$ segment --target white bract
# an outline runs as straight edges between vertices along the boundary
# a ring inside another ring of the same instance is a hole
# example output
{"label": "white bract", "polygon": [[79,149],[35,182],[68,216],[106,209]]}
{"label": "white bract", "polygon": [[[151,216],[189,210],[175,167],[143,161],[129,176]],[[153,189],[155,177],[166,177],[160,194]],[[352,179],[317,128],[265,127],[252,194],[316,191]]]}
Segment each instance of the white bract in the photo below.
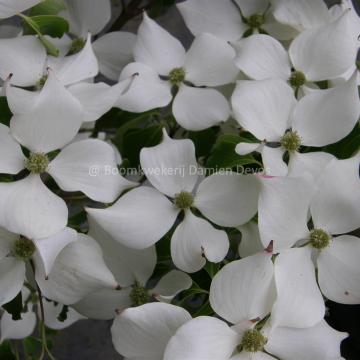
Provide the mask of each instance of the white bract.
{"label": "white bract", "polygon": [[[26,168],[30,174],[24,179],[10,183],[0,183],[2,209],[0,213],[0,223],[10,231],[24,235],[31,238],[50,236],[64,228],[66,224],[68,211],[63,200],[48,190],[42,181],[41,174],[48,173],[54,178],[60,187],[66,191],[81,191],[91,198],[98,201],[111,202],[124,190],[134,185],[116,173],[106,174],[106,167],[116,169],[116,155],[112,147],[108,144],[99,140],[91,139],[81,141],[64,146],[73,138],[80,127],[82,118],[81,106],[63,87],[51,71],[49,77],[40,93],[36,94],[12,87],[8,88],[8,102],[14,115],[11,120],[10,129],[1,124],[2,149],[8,155],[0,161],[1,172],[15,174]],[[52,160],[50,153],[63,147],[62,151]],[[25,157],[19,144],[26,147],[29,151],[29,155]],[[92,166],[97,166],[98,172],[93,176],[90,172]],[[18,211],[19,205],[23,211]]]}
{"label": "white bract", "polygon": [[112,238],[90,218],[89,220],[90,226],[89,234],[98,242],[102,249],[105,262],[114,275],[116,280],[121,285],[121,290],[105,289],[90,294],[73,306],[77,311],[88,317],[98,319],[112,319],[120,312],[129,307],[142,305],[153,299],[164,302],[170,302],[178,293],[189,288],[192,283],[190,276],[177,270],[172,270],[163,276],[153,288],[146,286],[155,268],[157,261],[156,251],[154,246],[141,250],[135,250],[124,246]]}
{"label": "white bract", "polygon": [[120,77],[120,81],[135,73],[139,74],[131,88],[117,103],[119,107],[132,112],[142,112],[153,108],[167,106],[172,100],[172,87],[176,86],[177,92],[173,100],[172,107],[173,113],[178,123],[183,127],[189,130],[201,130],[212,126],[228,119],[230,111],[226,98],[218,91],[212,88],[233,82],[238,72],[232,61],[235,55],[233,50],[229,44],[209,34],[204,34],[197,36],[187,53],[179,41],[144,14],[144,19],[139,29],[134,50],[134,62],[125,67]]}
{"label": "white bract", "polygon": [[173,226],[181,211],[184,218],[174,231],[171,241],[171,255],[176,266],[183,271],[194,272],[202,268],[206,262],[206,258],[212,262],[220,262],[227,254],[229,245],[226,233],[213,227],[209,222],[193,213],[191,209],[198,209],[206,218],[219,225],[228,227],[241,225],[247,222],[255,215],[257,203],[258,187],[257,179],[253,176],[245,176],[234,173],[216,174],[207,177],[197,187],[198,177],[198,165],[196,161],[194,144],[189,140],[174,140],[170,138],[164,129],[162,143],[152,148],[144,148],[141,152],[140,157],[141,165],[149,181],[155,187],[143,186],[126,193],[112,206],[106,209],[87,209],[88,215],[116,240],[129,247],[136,249],[143,249],[152,245],[162,238]]}
{"label": "white bract", "polygon": [[42,1],[40,0],[1,0],[0,3],[0,19],[3,19],[11,17],[32,7],[40,3]]}
{"label": "white bract", "polygon": [[192,33],[196,35],[203,33],[211,33],[218,37],[228,41],[232,41],[237,40],[247,34],[257,33],[260,31],[264,31],[281,40],[286,40],[291,39],[298,33],[294,28],[277,22],[273,16],[270,1],[266,0],[224,0],[220,2],[216,0],[188,0],[178,4],[177,6],[186,24]]}
{"label": "white bract", "polygon": [[[340,343],[348,334],[332,329],[324,320],[328,299],[343,304],[360,304],[360,243],[359,68],[357,54],[359,47],[360,21],[351,0],[329,7],[321,0],[188,0],[175,3],[191,33],[179,35],[188,48],[151,18],[168,10],[167,1],[53,0],[0,0],[0,19],[16,16],[0,25],[0,217],[0,335],[1,351],[14,351],[14,357],[19,358],[18,345],[24,340],[24,357],[54,358],[49,351],[46,327],[59,331],[82,319],[113,320],[111,334],[114,347],[126,360],[341,360]],[[40,343],[39,354],[26,354],[36,339],[25,339],[33,334],[38,318]],[[136,35],[122,30],[137,16],[140,24]],[[167,17],[160,17],[159,22],[166,23]]]}
{"label": "white bract", "polygon": [[8,232],[4,229],[0,228],[1,252],[0,257],[1,276],[0,283],[1,290],[0,304],[2,305],[10,301],[19,293],[23,286],[26,275],[26,262],[32,260],[35,267],[40,267],[44,269],[44,279],[47,277],[53,266],[56,258],[63,248],[69,244],[77,240],[77,235],[75,231],[69,228],[66,228],[53,236],[45,238],[33,238],[29,239],[13,233]]}
{"label": "white bract", "polygon": [[330,23],[304,31],[293,40],[289,48],[289,53],[284,48],[280,42],[268,35],[258,34],[241,40],[234,44],[237,54],[235,62],[239,69],[252,79],[259,80],[276,77],[288,81],[295,87],[299,87],[311,82],[335,79],[350,70],[354,71],[354,66],[358,49],[360,44],[357,38],[358,34],[352,26],[352,9],[344,12],[339,18]]}
{"label": "white bract", "polygon": [[[350,133],[358,121],[360,113],[360,106],[356,78],[355,73],[348,81],[334,88],[323,90],[315,90],[298,101],[295,98],[292,88],[281,79],[270,79],[253,81],[247,80],[238,81],[236,88],[232,96],[232,104],[235,118],[243,128],[251,132],[262,143],[241,143],[237,145],[236,152],[242,156],[253,151],[261,152],[265,169],[268,175],[283,176],[288,172],[287,166],[283,160],[283,155],[287,151],[290,157],[289,166],[295,168],[297,162],[306,160],[311,168],[311,162],[317,160],[306,154],[300,153],[301,146],[311,146],[320,147],[337,142]],[[329,155],[318,154],[320,161],[326,164]]]}

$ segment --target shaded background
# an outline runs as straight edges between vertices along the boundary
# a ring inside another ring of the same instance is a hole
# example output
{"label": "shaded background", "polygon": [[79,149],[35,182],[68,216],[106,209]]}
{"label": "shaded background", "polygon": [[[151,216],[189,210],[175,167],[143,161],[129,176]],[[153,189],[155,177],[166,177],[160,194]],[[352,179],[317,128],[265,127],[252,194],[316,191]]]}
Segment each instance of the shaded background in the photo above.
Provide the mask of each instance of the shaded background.
{"label": "shaded background", "polygon": [[[111,338],[110,329],[112,322],[107,321],[83,320],[60,332],[54,337],[54,348],[52,351],[57,360],[121,360],[122,358],[113,348]],[[348,360],[360,360],[360,305],[343,305],[330,302],[327,302],[328,310],[327,320],[331,326],[340,331],[348,332],[351,335],[343,341],[341,349],[343,357]],[[157,19],[160,24],[183,42],[185,46],[188,46],[193,38],[175,7],[173,7],[163,16]],[[122,30],[135,32],[141,20],[141,19],[139,18],[129,22]],[[360,11],[360,0],[353,0],[358,12]],[[329,6],[340,2],[333,0],[325,0]]]}

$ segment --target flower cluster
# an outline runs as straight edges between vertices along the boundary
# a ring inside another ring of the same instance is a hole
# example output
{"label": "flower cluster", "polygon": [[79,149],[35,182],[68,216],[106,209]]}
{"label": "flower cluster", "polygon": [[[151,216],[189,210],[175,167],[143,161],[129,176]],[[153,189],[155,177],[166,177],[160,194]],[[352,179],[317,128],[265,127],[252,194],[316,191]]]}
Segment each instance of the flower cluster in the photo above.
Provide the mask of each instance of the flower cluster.
{"label": "flower cluster", "polygon": [[[176,360],[328,360],[341,359],[340,343],[348,335],[331,328],[324,319],[327,299],[344,304],[360,304],[360,220],[359,74],[356,60],[359,47],[360,20],[350,0],[328,8],[324,0],[187,0],[176,5],[194,39],[188,48],[155,21],[157,13],[151,1],[142,9],[137,0],[115,5],[108,0],[0,0],[0,18],[20,18],[22,23],[0,24],[0,76],[2,80],[0,107],[0,269],[1,342],[29,337],[35,329],[37,307],[41,333],[39,359],[53,358],[47,341],[48,329],[60,330],[83,318],[113,320],[111,331],[114,348],[127,359]],[[142,17],[136,35],[120,30],[132,17]],[[141,167],[143,174],[126,175],[126,168]]]}

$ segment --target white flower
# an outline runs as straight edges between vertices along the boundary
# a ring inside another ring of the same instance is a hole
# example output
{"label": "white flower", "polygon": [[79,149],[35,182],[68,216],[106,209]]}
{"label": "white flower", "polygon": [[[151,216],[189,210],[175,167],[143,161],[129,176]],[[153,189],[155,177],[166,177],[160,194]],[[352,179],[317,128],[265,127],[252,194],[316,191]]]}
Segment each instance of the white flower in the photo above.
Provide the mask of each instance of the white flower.
{"label": "white flower", "polygon": [[[1,124],[0,131],[2,142],[2,152],[7,155],[0,160],[1,172],[16,174],[21,170],[27,168],[30,174],[22,180],[0,184],[1,199],[0,224],[12,232],[21,234],[30,238],[40,238],[52,235],[65,227],[67,220],[68,211],[64,201],[48,190],[39,175],[46,172],[52,176],[65,191],[82,191],[91,198],[98,201],[111,202],[124,190],[134,185],[116,173],[106,174],[105,166],[116,169],[116,157],[113,148],[106,143],[99,140],[92,139],[81,141],[68,145],[51,161],[47,154],[66,145],[75,135],[81,125],[81,107],[50,72],[49,78],[39,96],[35,98],[32,93],[16,88],[11,88],[9,99],[10,106],[14,114],[10,126],[11,136],[7,127]],[[31,150],[27,159],[22,152],[19,143]],[[93,177],[89,172],[92,166],[97,166],[98,172]]]}
{"label": "white flower", "polygon": [[337,78],[349,70],[354,70],[359,43],[357,39],[358,33],[354,31],[352,24],[352,10],[346,10],[339,18],[328,24],[304,31],[293,40],[289,48],[289,54],[277,40],[267,35],[258,34],[241,40],[234,44],[237,54],[235,61],[236,65],[248,76],[253,79],[259,80],[276,77],[289,81],[291,85],[298,88],[308,83]]}
{"label": "white flower", "polygon": [[175,333],[180,326],[191,320],[191,315],[183,308],[168,304],[160,303],[151,303],[138,307],[124,310],[120,315],[116,317],[111,329],[113,343],[117,351],[128,359],[137,359],[162,360],[164,355],[164,351],[169,340]]}
{"label": "white flower", "polygon": [[46,298],[68,305],[74,304],[89,294],[104,289],[118,289],[119,285],[105,263],[103,258],[101,249],[95,240],[86,235],[78,234],[77,240],[72,242],[63,248],[57,257],[50,272],[47,277],[41,262],[37,262],[35,268],[35,279],[43,294]]}
{"label": "white flower", "polygon": [[301,32],[307,29],[315,28],[331,22],[331,13],[323,0],[272,0],[273,8],[273,16],[281,23],[286,24],[295,28]]}
{"label": "white flower", "polygon": [[253,255],[265,249],[261,241],[258,226],[255,221],[251,221],[237,228],[241,233],[241,238],[240,243],[238,249],[239,254],[241,258],[248,256]]}
{"label": "white flower", "polygon": [[214,89],[206,87],[214,87],[230,83],[234,80],[238,71],[233,63],[234,51],[229,44],[209,34],[203,34],[195,38],[194,42],[187,53],[181,43],[145,14],[139,29],[136,43],[134,49],[134,57],[136,62],[128,65],[121,74],[120,79],[128,78],[130,74],[138,73],[140,75],[134,80],[133,87],[116,103],[119,107],[132,112],[142,112],[152,108],[167,106],[173,98],[171,90],[174,85],[178,88],[172,106],[174,116],[180,125],[189,130],[199,130],[207,128],[226,120],[229,116],[230,110],[226,99],[221,93]]}
{"label": "white flower", "polygon": [[53,302],[43,298],[44,314],[44,322],[47,328],[57,330],[61,330],[66,328],[78,321],[84,319],[84,317],[78,313],[71,307],[67,307],[66,315],[66,319],[64,321],[60,321],[58,318],[63,309],[64,305],[62,304]]}
{"label": "white flower", "polygon": [[[313,268],[310,258],[312,257],[318,269],[318,277],[320,289],[327,298],[337,302],[349,304],[360,303],[360,291],[358,279],[360,275],[356,265],[360,252],[360,242],[357,237],[349,235],[342,235],[357,229],[360,212],[360,199],[359,156],[345,160],[332,160],[324,170],[318,187],[314,190],[306,180],[287,178],[264,179],[259,201],[259,227],[261,239],[265,247],[272,239],[274,243],[274,252],[280,252],[281,257],[285,258],[284,250],[292,246],[299,241],[307,247],[301,250],[289,250],[286,254],[297,251],[301,263],[310,263]],[[313,226],[312,230],[307,227],[309,207]],[[290,265],[296,263],[292,259],[289,266],[284,266],[284,272],[290,276]],[[307,282],[315,281],[315,269],[307,278]],[[306,292],[299,290],[299,280],[296,285],[301,297]],[[288,286],[284,286],[284,292],[288,292]],[[268,211],[269,207],[278,211]]]}
{"label": "white flower", "polygon": [[277,22],[272,15],[272,11],[269,0],[223,0],[220,2],[216,0],[189,0],[176,4],[187,26],[194,35],[198,35],[202,33],[210,33],[218,37],[228,41],[234,41],[239,39],[246,33],[250,31],[255,32],[264,31],[281,40],[287,40],[292,38],[298,33],[295,29],[289,26]]}
{"label": "white flower", "polygon": [[[8,339],[23,339],[31,335],[35,329],[37,320],[35,311],[33,310],[34,305],[39,305],[38,301],[34,302],[37,298],[33,296],[28,288],[24,286],[21,291],[22,292],[23,308],[24,309],[21,313],[21,319],[17,320],[13,320],[11,315],[5,311],[2,315],[0,322],[0,330],[1,338],[0,343]],[[55,330],[61,330],[73,324],[77,321],[85,318],[79,314],[69,306],[66,310],[66,319],[61,322],[58,318],[63,309],[63,305],[59,303],[56,304],[53,302],[43,298],[44,320],[46,327]],[[38,315],[40,319],[40,308],[38,308]]]}
{"label": "white flower", "polygon": [[22,303],[23,307],[26,305],[27,311],[21,313],[21,319],[17,320],[13,320],[12,315],[4,311],[1,316],[0,323],[0,343],[8,339],[22,339],[27,337],[31,335],[35,329],[36,323],[36,315],[33,309],[33,304],[31,301],[31,294],[29,289],[25,287],[21,288],[22,298]]}
{"label": "white flower", "polygon": [[173,261],[178,268],[187,272],[196,272],[206,264],[205,256],[211,262],[219,262],[226,256],[229,244],[225,231],[215,229],[209,222],[193,214],[191,208],[196,208],[208,219],[221,226],[233,227],[246,223],[255,215],[257,206],[258,184],[255,176],[244,176],[236,173],[214,174],[206,178],[196,187],[198,179],[198,166],[196,162],[194,144],[189,140],[171,140],[164,129],[163,142],[155,147],[142,149],[140,156],[141,165],[146,174],[147,178],[155,188],[145,186],[132,190],[123,196],[112,206],[106,209],[87,209],[88,215],[116,240],[129,247],[137,249],[143,249],[152,245],[162,238],[173,226],[180,212],[184,213],[184,218],[173,234],[171,241],[171,252]]}
{"label": "white flower", "polygon": [[[321,159],[310,158],[307,154],[302,154],[298,151],[302,145],[321,147],[339,141],[351,132],[358,120],[360,112],[360,106],[355,73],[349,81],[334,88],[323,90],[315,90],[297,102],[294,96],[293,89],[282,80],[278,79],[272,79],[252,81],[243,80],[238,82],[232,97],[232,104],[235,117],[241,126],[256,136],[262,143],[241,143],[237,145],[236,152],[243,155],[253,151],[261,152],[265,169],[268,169],[268,175],[274,175],[283,176],[287,174],[288,169],[282,158],[285,151],[290,153],[289,167],[293,167],[292,162],[302,161],[305,156],[308,165],[311,169],[311,162],[315,161],[326,165],[329,159],[327,155],[318,155]],[[341,123],[337,120],[341,118]]]}
{"label": "white flower", "polygon": [[165,350],[164,357],[153,357],[154,360],[193,360],[195,355],[196,359],[217,360],[273,360],[278,358],[285,359],[307,360],[320,359],[325,360],[340,359],[340,344],[347,334],[333,330],[324,320],[310,328],[300,329],[283,327],[266,329],[262,331],[254,328],[255,322],[246,322],[240,327],[230,327],[224,322],[216,318],[205,316],[200,316],[182,325],[171,338]]}
{"label": "white flower", "polygon": [[0,228],[0,239],[1,243],[0,252],[0,263],[1,271],[0,290],[1,288],[0,304],[4,304],[12,300],[19,292],[23,286],[25,275],[25,262],[31,259],[34,261],[36,267],[42,267],[44,270],[44,278],[48,275],[52,268],[56,258],[63,248],[77,239],[77,235],[75,231],[69,228],[66,228],[53,236],[45,238],[25,238],[19,235],[9,232],[4,229]]}
{"label": "white flower", "polygon": [[82,314],[90,318],[101,319],[113,319],[118,313],[131,306],[138,306],[148,302],[152,297],[159,301],[165,302],[169,302],[180,292],[190,287],[192,283],[191,278],[186,274],[180,271],[172,270],[163,276],[153,288],[146,286],[149,279],[154,271],[157,261],[156,251],[154,246],[141,250],[136,250],[125,247],[113,239],[90,218],[89,223],[90,228],[89,235],[93,238],[97,240],[102,249],[105,262],[114,275],[116,280],[121,285],[121,290],[105,289],[89,294],[79,302],[73,305],[76,310]]}
{"label": "white flower", "polygon": [[[97,35],[102,32],[111,19],[111,4],[110,0],[101,1],[95,0],[66,0],[67,9],[59,14],[68,20],[70,24],[70,33],[76,37],[73,40],[68,37],[64,40],[67,51],[75,50],[75,48],[85,42],[88,32],[93,36]],[[132,60],[132,51],[136,40],[136,36],[130,32],[118,31],[103,34],[92,43],[93,49],[99,63],[99,68],[100,72],[113,81],[117,81],[123,67]]]}
{"label": "white flower", "polygon": [[36,5],[42,1],[40,0],[1,0],[0,3],[0,18],[2,19],[6,18],[11,17],[32,7]]}
{"label": "white flower", "polygon": [[[212,308],[226,321],[202,315],[183,324],[170,339],[165,349],[164,360],[188,360],[196,358],[210,360],[235,360],[274,359],[271,355],[286,359],[307,360],[318,358],[330,360],[340,357],[339,345],[346,335],[330,328],[323,319],[311,319],[311,312],[314,312],[312,298],[304,296],[302,304],[295,296],[289,287],[280,288],[281,292],[277,294],[274,285],[274,265],[271,260],[272,253],[263,252],[231,263],[220,270],[213,279],[210,291],[210,300]],[[301,279],[301,275],[306,275],[306,269],[311,269],[310,261],[304,264],[296,260],[292,265],[291,259],[287,259],[290,263],[282,269],[275,269],[286,277],[289,270],[301,280],[299,286],[304,290],[316,285],[316,281],[308,285],[306,276]],[[276,294],[278,298],[275,304],[278,304],[276,316],[283,315],[283,319],[292,320],[297,319],[302,322],[301,315],[306,315],[308,319],[312,321],[312,325],[301,329],[283,325],[278,321],[276,326],[271,312],[270,321],[263,322],[259,321],[270,314]],[[293,288],[297,285],[296,281],[289,283]],[[234,324],[231,328],[225,321]],[[320,294],[321,302],[324,310],[324,305]],[[278,303],[281,296],[282,304]],[[283,290],[287,291],[284,297]]]}
{"label": "white flower", "polygon": [[[3,80],[7,79],[11,73],[11,84],[24,87],[34,86],[41,89],[49,76],[49,72],[53,71],[56,75],[59,81],[70,93],[81,108],[82,114],[78,116],[74,124],[85,121],[94,121],[99,118],[111,108],[122,94],[128,87],[132,80],[132,76],[117,84],[110,86],[102,82],[94,84],[88,81],[98,74],[99,70],[99,66],[91,44],[91,37],[89,33],[81,51],[73,55],[56,57],[51,56],[47,56],[45,50],[37,38],[33,36],[22,36],[10,39],[0,39],[0,75]],[[6,86],[6,95],[9,96],[13,95],[16,99],[23,98],[24,102],[29,101],[29,97],[35,98],[38,93]]]}

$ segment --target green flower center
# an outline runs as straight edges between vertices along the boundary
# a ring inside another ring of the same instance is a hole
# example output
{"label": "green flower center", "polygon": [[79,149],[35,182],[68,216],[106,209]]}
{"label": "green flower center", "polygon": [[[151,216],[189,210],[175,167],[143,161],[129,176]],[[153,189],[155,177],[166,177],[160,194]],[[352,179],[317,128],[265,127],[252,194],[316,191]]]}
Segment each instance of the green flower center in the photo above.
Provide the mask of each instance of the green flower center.
{"label": "green flower center", "polygon": [[256,13],[247,18],[246,21],[249,27],[253,29],[257,29],[261,27],[265,22],[265,18],[264,14],[260,13]]}
{"label": "green flower center", "polygon": [[30,153],[30,154],[29,158],[25,161],[25,168],[34,174],[39,174],[44,173],[47,169],[49,164],[49,160],[46,154],[42,153]]}
{"label": "green flower center", "polygon": [[325,231],[321,229],[315,229],[310,232],[310,242],[313,247],[320,250],[325,248],[329,245],[331,238],[329,234]]}
{"label": "green flower center", "polygon": [[38,81],[36,84],[36,88],[39,90],[41,90],[44,86],[48,78],[48,75],[43,75]]}
{"label": "green flower center", "polygon": [[169,80],[172,85],[178,85],[185,80],[185,76],[186,74],[184,69],[182,68],[175,68],[171,70],[168,76],[169,76]]}
{"label": "green flower center", "polygon": [[286,150],[290,152],[293,152],[298,151],[301,145],[301,139],[297,132],[295,131],[287,131],[283,136],[280,141],[281,146]]}
{"label": "green flower center", "polygon": [[241,350],[254,353],[260,351],[262,351],[264,347],[267,342],[267,337],[263,336],[261,332],[255,329],[251,329],[253,330],[248,330],[244,333],[241,344],[240,343]]}
{"label": "green flower center", "polygon": [[179,209],[183,209],[182,210],[190,208],[193,204],[194,203],[194,199],[193,195],[189,192],[186,192],[184,191],[179,193],[178,192],[175,196],[174,201],[175,206]]}
{"label": "green flower center", "polygon": [[73,40],[70,48],[67,54],[68,55],[73,55],[81,51],[84,47],[86,43],[86,41],[82,38],[77,38]]}
{"label": "green flower center", "polygon": [[132,288],[132,290],[129,295],[131,300],[132,306],[140,306],[145,304],[149,302],[150,298],[150,297],[147,290],[136,281]]}
{"label": "green flower center", "polygon": [[13,248],[13,253],[15,257],[25,261],[29,260],[35,252],[36,248],[33,242],[25,237],[21,237],[15,241]]}
{"label": "green flower center", "polygon": [[291,75],[289,79],[290,85],[297,88],[305,84],[306,83],[306,79],[305,74],[299,71],[294,71]]}

